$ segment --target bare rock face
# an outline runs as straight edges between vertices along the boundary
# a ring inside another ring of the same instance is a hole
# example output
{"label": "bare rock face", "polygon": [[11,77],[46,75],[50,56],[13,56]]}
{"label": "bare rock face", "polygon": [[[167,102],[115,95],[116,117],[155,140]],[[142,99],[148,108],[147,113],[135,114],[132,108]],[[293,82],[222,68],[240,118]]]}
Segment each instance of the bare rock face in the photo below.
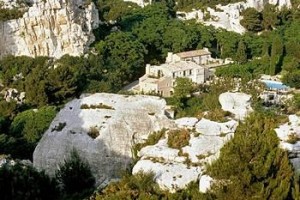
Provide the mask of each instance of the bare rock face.
{"label": "bare rock face", "polygon": [[212,8],[208,7],[205,11],[199,10],[194,10],[190,12],[178,12],[177,14],[180,19],[186,20],[195,19],[201,22],[205,25],[211,25],[217,28],[221,28],[225,29],[229,31],[233,31],[242,34],[247,30],[240,24],[240,20],[243,18],[241,14],[242,11],[248,8],[254,8],[260,12],[264,7],[264,5],[268,3],[276,6],[280,9],[284,7],[291,8],[292,6],[290,0],[247,0],[243,2],[243,1],[235,3],[231,3],[223,6],[219,4],[216,8]]}
{"label": "bare rock face", "polygon": [[143,7],[149,4],[151,4],[151,0],[147,1],[148,0],[123,0],[126,2],[130,2],[135,3],[141,7]]}
{"label": "bare rock face", "polygon": [[241,120],[245,118],[251,111],[252,113],[251,102],[251,95],[250,95],[243,93],[238,93],[240,92],[235,93],[229,92],[225,92],[227,93],[222,93],[219,97],[219,101],[224,111],[228,111],[234,114],[236,118]]}
{"label": "bare rock face", "polygon": [[[212,179],[203,181],[202,176],[208,177],[205,174],[207,163],[211,163],[219,157],[220,150],[228,140],[229,141],[233,136],[239,122],[232,120],[225,123],[220,123],[204,119],[202,119],[191,127],[191,122],[185,118],[176,120],[176,123],[180,121],[180,127],[189,127],[190,139],[188,145],[178,149],[171,148],[168,144],[168,135],[159,140],[156,144],[147,146],[141,149],[138,153],[140,159],[133,168],[132,173],[136,174],[141,171],[154,173],[155,181],[157,182],[161,189],[173,192],[183,189],[190,183],[194,181],[200,180],[199,185],[200,192],[206,192],[210,187]],[[216,128],[211,128],[211,126],[218,127]]]}
{"label": "bare rock face", "polygon": [[[90,3],[86,0],[74,0],[70,1],[66,0],[33,0],[29,3],[32,4],[24,14],[22,18],[5,21],[0,22],[0,57],[7,55],[13,55],[17,56],[24,55],[33,57],[38,56],[46,56],[58,58],[66,54],[74,56],[78,56],[87,51],[89,45],[94,41],[94,37],[92,30],[98,27],[99,23],[99,19],[98,12],[94,4]],[[4,0],[5,6],[11,1]]]}
{"label": "bare rock face", "polygon": [[300,117],[296,115],[289,115],[289,122],[286,123],[281,125],[277,128],[276,127],[275,131],[280,141],[280,147],[283,149],[288,151],[290,160],[293,165],[295,171],[298,173],[300,172]]}
{"label": "bare rock face", "polygon": [[69,156],[72,149],[76,149],[81,157],[88,162],[95,177],[98,185],[120,176],[119,172],[129,166],[132,160],[132,145],[136,142],[141,142],[141,140],[147,138],[150,133],[166,128],[176,127],[174,121],[168,119],[164,114],[166,102],[158,97],[148,96],[127,96],[123,95],[99,93],[77,99],[70,102],[61,110],[45,133],[35,149],[33,156],[33,162],[35,167],[45,170],[48,174],[53,176],[59,165]]}

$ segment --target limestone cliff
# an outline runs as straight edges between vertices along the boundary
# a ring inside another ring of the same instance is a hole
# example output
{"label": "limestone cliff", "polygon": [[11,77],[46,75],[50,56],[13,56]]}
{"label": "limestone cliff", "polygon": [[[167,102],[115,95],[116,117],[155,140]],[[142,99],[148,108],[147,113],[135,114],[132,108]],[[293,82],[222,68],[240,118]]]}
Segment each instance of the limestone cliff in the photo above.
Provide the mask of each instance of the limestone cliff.
{"label": "limestone cliff", "polygon": [[[217,28],[221,28],[243,34],[247,30],[239,23],[242,18],[241,12],[248,8],[254,8],[260,12],[264,7],[264,5],[268,3],[276,6],[280,9],[284,7],[291,8],[292,6],[290,0],[247,0],[243,2],[243,1],[236,3],[231,3],[227,5],[221,6],[223,5],[217,5],[216,8],[212,8],[208,7],[205,11],[199,10],[194,10],[190,12],[177,12],[178,18],[185,20],[196,19],[201,22],[205,25],[211,25]],[[210,19],[205,19],[208,17]]]}
{"label": "limestone cliff", "polygon": [[[25,55],[34,57],[37,56],[48,56],[58,58],[66,54],[77,56],[83,54],[87,50],[89,45],[94,41],[93,29],[98,27],[99,21],[98,12],[94,4],[87,0],[74,0],[70,1],[66,0],[32,0],[28,9],[24,14],[22,18],[5,21],[0,22],[0,57],[11,54],[16,56]],[[8,0],[1,1],[7,5]]]}

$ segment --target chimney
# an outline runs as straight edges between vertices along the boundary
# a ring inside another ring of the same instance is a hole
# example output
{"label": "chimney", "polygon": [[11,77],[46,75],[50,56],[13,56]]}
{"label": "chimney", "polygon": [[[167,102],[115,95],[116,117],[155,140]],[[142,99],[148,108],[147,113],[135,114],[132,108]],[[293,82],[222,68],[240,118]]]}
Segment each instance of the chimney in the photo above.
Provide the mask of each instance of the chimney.
{"label": "chimney", "polygon": [[173,53],[172,52],[168,52],[166,60],[166,63],[171,63],[173,60]]}

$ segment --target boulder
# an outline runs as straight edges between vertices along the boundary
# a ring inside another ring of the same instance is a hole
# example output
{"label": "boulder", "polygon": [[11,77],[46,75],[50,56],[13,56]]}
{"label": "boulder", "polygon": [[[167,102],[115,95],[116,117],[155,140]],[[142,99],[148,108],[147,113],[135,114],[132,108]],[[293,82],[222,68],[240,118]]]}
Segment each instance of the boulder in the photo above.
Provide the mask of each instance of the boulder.
{"label": "boulder", "polygon": [[18,90],[14,88],[9,88],[7,89],[2,91],[1,93],[5,94],[4,95],[4,99],[8,102],[12,101],[16,101],[19,105],[20,104],[24,103],[25,99],[25,92],[18,92]]}
{"label": "boulder", "polygon": [[135,3],[141,7],[143,7],[151,3],[151,0],[150,1],[148,0],[149,1],[145,0],[123,0],[126,2],[130,2]]}
{"label": "boulder", "polygon": [[225,143],[233,137],[233,133],[231,133],[224,136],[223,137],[217,136],[210,136],[200,135],[197,137],[192,137],[190,140],[189,145],[186,146],[182,148],[183,153],[187,153],[190,160],[194,163],[202,163],[207,164],[205,163],[210,163],[218,158],[220,149],[224,146]]}
{"label": "boulder", "polygon": [[155,162],[148,160],[140,160],[134,167],[132,173],[135,174],[141,172],[150,173],[154,173],[155,181],[157,182],[161,189],[170,191],[171,192],[175,192],[180,189],[185,188],[190,182],[199,180],[198,179],[198,177],[202,170],[198,167],[189,167],[186,165],[182,163],[176,163],[178,164],[170,163],[161,163]]}
{"label": "boulder", "polygon": [[167,163],[170,162],[183,162],[185,161],[185,157],[177,155],[179,154],[179,150],[177,149],[173,149],[168,147],[167,143],[167,139],[161,139],[157,144],[153,145],[147,146],[141,149],[142,150],[138,152],[138,157],[139,155],[140,159],[149,159],[162,161]]}
{"label": "boulder", "polygon": [[243,120],[247,115],[247,114],[251,112],[252,111],[251,104],[251,95],[250,95],[243,93],[238,93],[240,92],[235,93],[229,92],[225,92],[227,93],[222,93],[219,97],[219,101],[224,111],[228,111],[234,114],[236,119]]}
{"label": "boulder", "polygon": [[174,128],[175,124],[164,115],[164,109],[166,105],[166,101],[158,97],[148,96],[131,96],[101,93],[88,96],[83,96],[79,99],[73,100],[65,105],[55,118],[35,149],[33,156],[33,163],[35,167],[41,170],[45,170],[50,176],[54,176],[55,172],[59,165],[63,163],[73,149],[77,150],[80,156],[88,162],[99,186],[104,181],[119,177],[119,172],[129,166],[132,160],[132,147],[136,142],[140,142],[147,137],[152,132],[161,130],[163,128]]}
{"label": "boulder", "polygon": [[199,120],[197,118],[193,117],[185,117],[183,118],[182,118],[175,120],[175,123],[179,126],[177,127],[184,128],[191,128],[195,126],[195,125]]}
{"label": "boulder", "polygon": [[289,122],[286,123],[281,125],[277,128],[275,130],[277,136],[280,140],[280,147],[285,150],[288,151],[291,163],[292,163],[294,168],[296,172],[300,171],[300,117],[296,115],[289,115]]}
{"label": "boulder", "polygon": [[73,1],[61,0],[32,0],[30,7],[27,8],[22,18],[5,21],[0,22],[0,57],[7,55],[12,55],[19,56],[24,55],[33,57],[38,56],[46,56],[58,58],[66,54],[77,56],[81,55],[87,51],[89,46],[94,40],[93,29],[97,28],[99,24],[99,20],[98,11],[93,3],[87,0],[77,0]]}
{"label": "boulder", "polygon": [[238,125],[238,122],[234,120],[231,120],[227,122],[222,123],[216,122],[203,118],[196,124],[196,131],[204,135],[219,135],[231,133],[234,133]]}
{"label": "boulder", "polygon": [[[205,164],[210,163],[218,158],[221,149],[226,142],[232,138],[238,123],[234,120],[224,123],[215,122],[205,119],[203,119],[191,128],[190,126],[190,137],[189,144],[179,149],[170,148],[167,143],[168,139],[163,136],[156,144],[147,146],[141,149],[138,153],[139,160],[134,167],[132,173],[135,174],[141,171],[144,172],[150,172],[154,173],[154,179],[162,189],[166,189],[172,192],[183,189],[191,182],[199,180],[199,178],[205,171]],[[190,118],[182,118],[174,121],[181,125],[183,124],[177,122],[182,122],[189,121]],[[203,183],[203,179],[202,181],[201,190],[204,191],[203,184],[206,184],[208,189],[208,183]],[[216,127],[218,128],[212,128],[209,126]],[[201,133],[197,132],[201,129]],[[194,125],[196,120],[193,120]]]}
{"label": "boulder", "polygon": [[205,175],[201,176],[201,177],[199,181],[199,191],[203,193],[206,193],[211,187],[213,180],[213,178],[208,175]]}

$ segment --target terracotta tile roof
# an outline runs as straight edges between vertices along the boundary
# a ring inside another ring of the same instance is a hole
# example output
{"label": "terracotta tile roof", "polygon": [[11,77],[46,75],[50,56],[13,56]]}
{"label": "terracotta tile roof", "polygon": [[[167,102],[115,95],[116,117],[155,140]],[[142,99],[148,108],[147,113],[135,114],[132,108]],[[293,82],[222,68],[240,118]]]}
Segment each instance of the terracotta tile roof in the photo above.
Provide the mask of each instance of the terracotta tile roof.
{"label": "terracotta tile roof", "polygon": [[205,55],[209,55],[212,54],[208,51],[204,49],[198,49],[200,50],[196,50],[190,51],[182,52],[175,54],[177,55],[181,58],[186,58]]}

